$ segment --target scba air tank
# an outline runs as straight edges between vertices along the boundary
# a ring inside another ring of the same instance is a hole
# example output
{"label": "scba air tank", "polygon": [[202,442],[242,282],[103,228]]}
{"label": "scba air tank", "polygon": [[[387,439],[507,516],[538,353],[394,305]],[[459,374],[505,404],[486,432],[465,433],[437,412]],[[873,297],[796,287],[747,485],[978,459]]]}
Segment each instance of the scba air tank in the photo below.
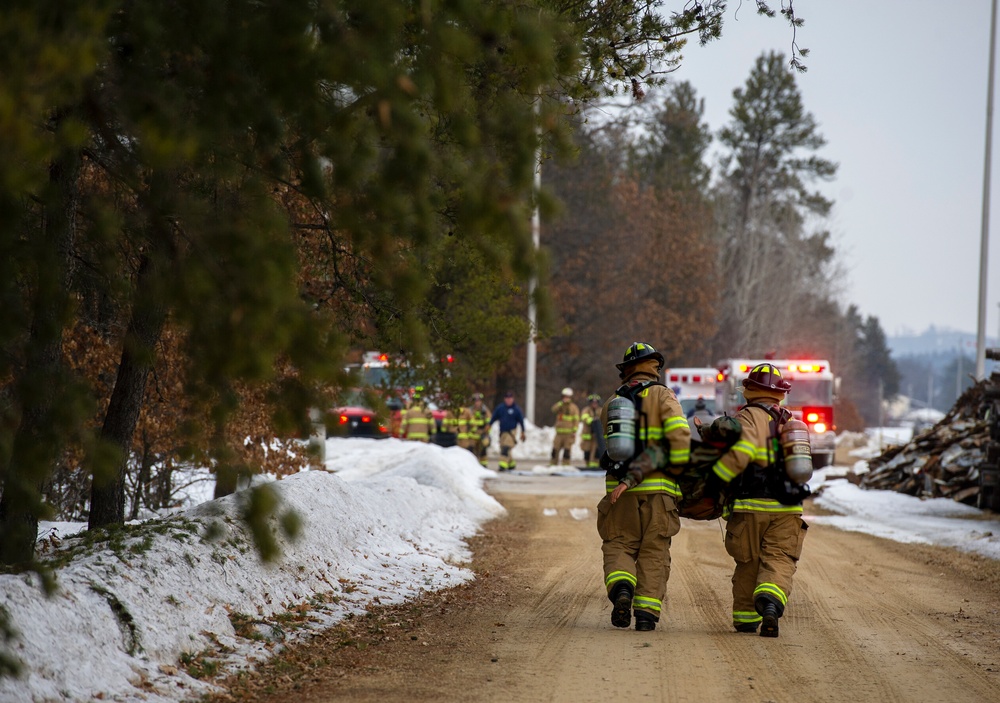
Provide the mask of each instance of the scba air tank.
{"label": "scba air tank", "polygon": [[630,460],[635,454],[636,412],[634,404],[629,398],[617,396],[608,402],[607,411],[606,447],[609,458],[618,462]]}
{"label": "scba air tank", "polygon": [[800,484],[807,483],[813,475],[813,469],[808,429],[807,425],[802,421],[792,418],[783,424],[780,434],[780,442],[783,454],[786,473],[789,479]]}

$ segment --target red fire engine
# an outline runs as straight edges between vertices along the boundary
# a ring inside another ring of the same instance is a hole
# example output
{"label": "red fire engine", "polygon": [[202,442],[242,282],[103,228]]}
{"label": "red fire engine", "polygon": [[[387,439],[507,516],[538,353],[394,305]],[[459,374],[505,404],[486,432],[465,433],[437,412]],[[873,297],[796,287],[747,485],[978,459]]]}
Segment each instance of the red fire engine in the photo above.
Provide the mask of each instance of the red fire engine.
{"label": "red fire engine", "polygon": [[715,412],[733,415],[746,402],[742,394],[742,382],[754,366],[761,363],[768,363],[778,368],[785,379],[791,382],[791,388],[783,404],[799,419],[806,423],[809,429],[811,449],[815,468],[820,468],[832,464],[835,448],[835,428],[833,410],[834,399],[839,389],[839,380],[832,372],[828,361],[811,359],[791,360],[742,359],[726,359],[718,365]]}

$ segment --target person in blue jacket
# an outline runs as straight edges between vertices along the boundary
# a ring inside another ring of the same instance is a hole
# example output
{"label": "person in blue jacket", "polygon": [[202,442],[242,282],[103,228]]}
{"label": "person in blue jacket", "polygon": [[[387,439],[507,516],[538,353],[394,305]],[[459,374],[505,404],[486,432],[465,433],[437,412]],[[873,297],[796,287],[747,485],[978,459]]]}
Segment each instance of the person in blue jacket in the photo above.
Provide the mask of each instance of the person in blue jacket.
{"label": "person in blue jacket", "polygon": [[500,452],[499,471],[513,471],[516,467],[516,462],[511,455],[511,450],[517,443],[515,432],[520,426],[520,439],[523,443],[525,439],[524,416],[522,411],[514,400],[514,391],[508,390],[505,394],[503,402],[495,408],[490,423],[491,428],[494,423],[499,422],[500,438]]}

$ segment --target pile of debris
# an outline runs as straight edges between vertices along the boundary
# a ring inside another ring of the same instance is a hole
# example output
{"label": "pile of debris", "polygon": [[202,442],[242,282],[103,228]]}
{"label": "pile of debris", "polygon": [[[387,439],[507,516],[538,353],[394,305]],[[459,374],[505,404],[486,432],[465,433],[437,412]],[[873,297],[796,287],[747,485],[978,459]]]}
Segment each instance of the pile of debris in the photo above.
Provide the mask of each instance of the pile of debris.
{"label": "pile of debris", "polygon": [[907,445],[888,448],[882,455],[869,460],[869,472],[863,475],[860,485],[864,488],[884,489],[927,498],[946,497],[976,506],[980,489],[979,466],[986,458],[986,446],[990,439],[989,423],[983,416],[983,408],[987,400],[985,391],[996,379],[988,379],[978,383],[966,390],[945,417],[931,428],[915,436]]}

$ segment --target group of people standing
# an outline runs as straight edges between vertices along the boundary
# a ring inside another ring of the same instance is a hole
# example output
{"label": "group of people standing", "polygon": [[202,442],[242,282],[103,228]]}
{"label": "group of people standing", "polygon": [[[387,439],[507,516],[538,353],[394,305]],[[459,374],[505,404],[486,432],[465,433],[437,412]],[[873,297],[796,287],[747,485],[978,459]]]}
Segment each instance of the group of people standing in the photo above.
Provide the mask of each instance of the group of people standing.
{"label": "group of people standing", "polygon": [[[490,443],[490,430],[493,424],[499,423],[499,470],[510,471],[517,467],[511,451],[518,441],[518,429],[521,443],[525,440],[524,413],[515,402],[513,391],[507,391],[503,401],[491,413],[484,404],[483,393],[474,393],[471,397],[472,403],[456,412],[446,411],[441,419],[441,431],[455,434],[457,445],[472,452],[482,466],[487,466],[487,449]],[[410,404],[402,413],[400,437],[428,443],[438,429],[436,421],[422,398],[422,388],[418,387],[412,393]]]}
{"label": "group of people standing", "polygon": [[[666,360],[650,344],[634,343],[626,350],[622,362],[616,365],[623,383],[614,396],[637,396],[645,419],[637,431],[637,452],[626,474],[608,468],[605,494],[598,506],[597,528],[602,541],[605,586],[612,605],[611,622],[615,627],[630,628],[634,615],[636,631],[654,630],[661,616],[670,570],[670,546],[681,525],[676,502],[683,496],[676,479],[686,470],[690,457],[691,429],[675,393],[658,381]],[[752,368],[742,386],[747,404],[735,415],[743,429],[739,440],[712,465],[706,477],[705,495],[725,496],[725,549],[734,560],[732,621],[736,631],[777,638],[808,526],[802,519],[802,505],[776,499],[773,473],[778,470],[773,416],[768,409],[780,404],[791,387],[774,365],[762,364]],[[608,428],[608,403],[601,411],[601,427]]]}

